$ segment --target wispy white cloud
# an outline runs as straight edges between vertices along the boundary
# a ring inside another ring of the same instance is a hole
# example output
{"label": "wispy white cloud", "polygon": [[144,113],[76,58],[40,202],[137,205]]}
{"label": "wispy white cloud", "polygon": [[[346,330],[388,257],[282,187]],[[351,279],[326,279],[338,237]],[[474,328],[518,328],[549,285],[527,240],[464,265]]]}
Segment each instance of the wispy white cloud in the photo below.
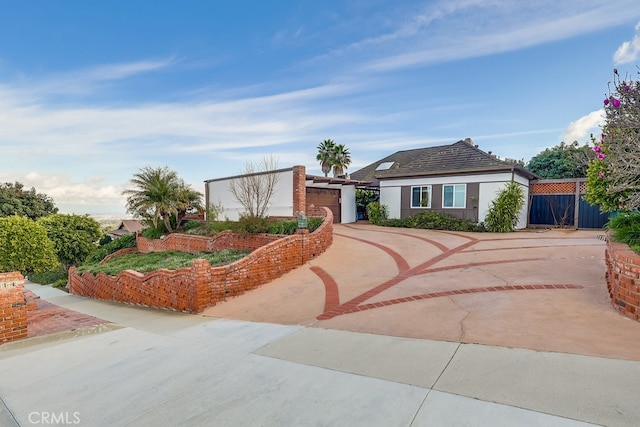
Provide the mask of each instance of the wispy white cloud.
{"label": "wispy white cloud", "polygon": [[604,109],[599,109],[588,114],[571,123],[564,132],[563,139],[565,142],[570,143],[574,141],[585,142],[589,135],[597,132],[604,120]]}
{"label": "wispy white cloud", "polygon": [[616,65],[624,64],[636,61],[636,60],[640,55],[640,22],[635,26],[636,32],[635,36],[629,41],[626,41],[621,44],[614,54],[613,59]]}
{"label": "wispy white cloud", "polygon": [[370,36],[335,49],[324,58],[329,60],[332,56],[359,55],[363,57],[362,69],[373,71],[387,71],[422,65],[427,65],[506,52],[585,34],[640,17],[640,12],[635,5],[635,0],[621,0],[614,8],[599,1],[539,1],[532,3],[517,1],[469,0],[449,1],[429,3],[424,9],[408,19],[403,19],[385,33]]}

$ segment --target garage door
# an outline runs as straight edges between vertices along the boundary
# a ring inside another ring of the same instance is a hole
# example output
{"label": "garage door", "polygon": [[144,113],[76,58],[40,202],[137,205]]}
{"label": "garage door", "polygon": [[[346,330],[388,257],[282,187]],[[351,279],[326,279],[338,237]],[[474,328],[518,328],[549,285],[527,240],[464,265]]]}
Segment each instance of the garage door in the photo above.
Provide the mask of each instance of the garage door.
{"label": "garage door", "polygon": [[317,207],[322,206],[329,208],[332,212],[334,217],[334,223],[341,223],[340,208],[340,189],[318,188],[306,187],[306,203],[308,208],[311,204]]}

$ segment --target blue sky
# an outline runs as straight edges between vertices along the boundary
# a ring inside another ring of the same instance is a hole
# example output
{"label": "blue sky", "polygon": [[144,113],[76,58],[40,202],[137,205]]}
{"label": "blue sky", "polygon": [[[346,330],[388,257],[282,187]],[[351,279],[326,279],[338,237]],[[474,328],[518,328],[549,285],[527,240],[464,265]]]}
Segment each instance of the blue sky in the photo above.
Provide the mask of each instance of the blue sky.
{"label": "blue sky", "polygon": [[598,132],[602,104],[615,68],[636,80],[640,41],[640,7],[636,0],[493,1],[489,0],[401,1],[378,0],[160,1],[23,1],[0,1],[0,182],[19,181],[51,196],[63,213],[125,214],[125,202],[121,194],[132,175],[144,166],[169,166],[196,189],[203,192],[205,180],[243,173],[247,161],[258,161],[267,154],[276,158],[281,167],[304,164],[308,173],[322,174],[315,158],[317,144],[328,137],[347,146],[352,154],[350,173],[394,151],[452,143],[470,136],[480,148],[500,156],[526,160],[561,141],[587,142],[590,132]]}

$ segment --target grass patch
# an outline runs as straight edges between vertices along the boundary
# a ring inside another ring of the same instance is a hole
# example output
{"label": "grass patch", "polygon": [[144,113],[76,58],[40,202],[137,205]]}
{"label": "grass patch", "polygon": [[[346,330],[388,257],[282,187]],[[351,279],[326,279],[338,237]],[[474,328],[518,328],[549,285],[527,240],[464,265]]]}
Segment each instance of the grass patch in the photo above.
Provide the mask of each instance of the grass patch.
{"label": "grass patch", "polygon": [[229,264],[242,258],[249,254],[249,251],[224,250],[215,252],[206,252],[190,253],[175,251],[158,252],[145,254],[137,253],[128,254],[116,257],[103,264],[92,263],[83,265],[78,268],[78,272],[81,273],[88,271],[95,275],[100,272],[114,276],[125,270],[133,270],[141,273],[145,273],[159,269],[165,269],[174,270],[191,266],[196,259],[205,259],[213,266]]}

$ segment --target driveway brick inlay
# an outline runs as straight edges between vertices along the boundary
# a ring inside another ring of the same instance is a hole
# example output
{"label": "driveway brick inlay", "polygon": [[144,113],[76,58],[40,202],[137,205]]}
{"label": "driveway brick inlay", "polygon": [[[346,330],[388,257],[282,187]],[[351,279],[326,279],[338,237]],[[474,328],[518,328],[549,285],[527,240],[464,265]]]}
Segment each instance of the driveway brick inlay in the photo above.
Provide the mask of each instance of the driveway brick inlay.
{"label": "driveway brick inlay", "polygon": [[[404,257],[392,249],[380,243],[339,233],[334,233],[335,235],[354,240],[379,248],[392,257],[397,266],[398,272],[396,276],[340,305],[339,285],[326,271],[319,267],[310,268],[323,282],[326,295],[324,312],[316,318],[320,320],[328,320],[338,316],[409,302],[441,297],[488,292],[518,291],[531,290],[554,290],[583,289],[583,285],[571,284],[536,284],[492,286],[450,290],[414,295],[369,303],[367,301],[411,277],[449,270],[453,270],[488,265],[546,260],[546,258],[538,257],[466,263],[458,265],[430,268],[436,264],[456,254],[476,252],[471,248],[482,240],[456,233],[448,233],[456,236],[466,238],[468,242],[449,248],[433,240],[407,234],[395,232],[404,236],[415,238],[431,243],[439,249],[441,253],[422,262],[414,267],[410,267]],[[384,231],[388,233],[395,233],[390,231]]]}

